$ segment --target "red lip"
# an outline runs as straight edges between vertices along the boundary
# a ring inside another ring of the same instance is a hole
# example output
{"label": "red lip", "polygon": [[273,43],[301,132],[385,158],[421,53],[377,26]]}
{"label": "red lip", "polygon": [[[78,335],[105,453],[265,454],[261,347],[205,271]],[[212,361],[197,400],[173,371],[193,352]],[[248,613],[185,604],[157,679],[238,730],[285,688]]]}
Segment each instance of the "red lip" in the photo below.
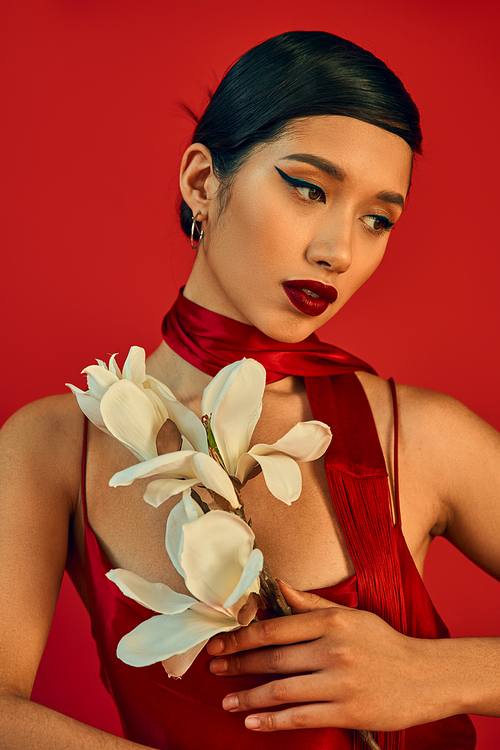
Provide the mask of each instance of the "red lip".
{"label": "red lip", "polygon": [[[338,293],[335,288],[317,281],[309,280],[291,280],[283,283],[284,290],[292,304],[301,312],[310,316],[317,316],[325,312],[329,305],[337,299]],[[302,290],[306,289],[319,297],[312,297]]]}

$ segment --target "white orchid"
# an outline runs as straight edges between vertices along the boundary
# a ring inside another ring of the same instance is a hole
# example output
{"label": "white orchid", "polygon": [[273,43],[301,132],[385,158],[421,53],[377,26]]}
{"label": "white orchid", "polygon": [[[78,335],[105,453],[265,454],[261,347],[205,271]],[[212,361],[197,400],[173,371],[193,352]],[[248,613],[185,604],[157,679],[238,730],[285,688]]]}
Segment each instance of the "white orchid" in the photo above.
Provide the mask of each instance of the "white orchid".
{"label": "white orchid", "polygon": [[145,357],[144,348],[132,346],[121,371],[116,362],[116,354],[112,355],[107,366],[102,360],[96,360],[98,364],[88,366],[81,372],[87,376],[88,391],[84,391],[70,384],[66,384],[73,392],[81,409],[91,422],[103,431],[119,440],[142,462],[158,455],[156,445],[156,436],[168,417],[167,402],[175,398],[169,389],[154,378],[146,374]]}
{"label": "white orchid", "polygon": [[[148,485],[144,500],[156,507],[169,498],[192,486],[200,484],[222,496],[236,509],[240,505],[234,485],[242,486],[256,469],[261,470],[268,488],[273,495],[289,505],[300,496],[302,484],[300,469],[296,462],[312,461],[324,454],[331,440],[331,432],[327,425],[315,420],[298,423],[274,444],[259,443],[249,449],[250,440],[261,412],[266,373],[262,365],[251,359],[243,359],[222,369],[204,390],[201,405],[201,419],[158,384],[158,391],[167,407],[169,416],[192,449],[160,455],[116,473],[110,480],[110,486],[130,485],[136,478],[158,477]],[[125,413],[127,404],[121,404],[123,422],[130,422]]]}
{"label": "white orchid", "polygon": [[145,666],[161,661],[169,676],[178,677],[184,674],[210,638],[217,633],[232,630],[248,623],[256,613],[259,588],[259,574],[263,565],[262,553],[254,547],[254,535],[249,526],[234,514],[218,511],[211,511],[205,515],[189,495],[188,489],[169,515],[166,533],[166,549],[175,568],[184,579],[187,588],[193,596],[177,593],[165,584],[148,582],[134,573],[120,569],[108,571],[107,577],[115,583],[125,595],[159,614],[148,619],[122,638],[118,645],[117,656],[131,666]]}

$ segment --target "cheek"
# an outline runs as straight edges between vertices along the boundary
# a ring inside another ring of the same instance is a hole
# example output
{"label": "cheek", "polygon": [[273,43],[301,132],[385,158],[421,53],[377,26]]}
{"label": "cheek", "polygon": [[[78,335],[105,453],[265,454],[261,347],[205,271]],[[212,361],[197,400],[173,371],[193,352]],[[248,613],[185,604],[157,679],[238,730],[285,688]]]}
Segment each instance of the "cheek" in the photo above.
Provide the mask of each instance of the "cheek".
{"label": "cheek", "polygon": [[224,243],[228,249],[229,261],[238,275],[242,274],[246,275],[263,268],[269,271],[280,268],[289,255],[289,249],[292,238],[292,226],[287,224],[282,211],[277,207],[259,200],[245,201],[234,201],[232,216],[236,219],[226,225]]}
{"label": "cheek", "polygon": [[356,256],[350,269],[349,280],[346,278],[347,283],[345,290],[347,294],[344,302],[356,292],[373,274],[377,270],[384,257],[387,240],[382,248],[375,249],[371,248],[365,249]]}

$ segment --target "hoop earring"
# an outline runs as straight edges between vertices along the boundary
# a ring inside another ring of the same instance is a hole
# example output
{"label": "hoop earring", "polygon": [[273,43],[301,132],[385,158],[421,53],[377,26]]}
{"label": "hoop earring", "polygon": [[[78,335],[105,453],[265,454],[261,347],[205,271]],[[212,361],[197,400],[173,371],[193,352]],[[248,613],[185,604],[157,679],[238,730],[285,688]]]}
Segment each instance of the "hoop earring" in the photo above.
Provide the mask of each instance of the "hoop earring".
{"label": "hoop earring", "polygon": [[[192,216],[191,234],[190,236],[191,246],[194,251],[198,249],[202,241],[204,234],[204,230],[200,230],[196,225],[197,218],[201,212],[200,210],[193,218]],[[198,240],[196,246],[194,243],[194,236],[195,228],[198,232]]]}

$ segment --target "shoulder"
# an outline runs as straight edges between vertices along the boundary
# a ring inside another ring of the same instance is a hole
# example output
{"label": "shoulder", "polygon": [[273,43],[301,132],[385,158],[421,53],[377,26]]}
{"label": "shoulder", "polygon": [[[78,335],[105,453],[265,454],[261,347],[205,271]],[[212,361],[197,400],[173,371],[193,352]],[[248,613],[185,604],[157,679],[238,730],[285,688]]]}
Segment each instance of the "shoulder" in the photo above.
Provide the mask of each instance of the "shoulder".
{"label": "shoulder", "polygon": [[[489,436],[499,436],[496,431],[467,407],[456,399],[443,393],[404,384],[396,383],[397,404],[401,427],[416,438],[419,434],[426,439],[439,438],[446,434],[450,438],[457,439],[467,434],[476,433],[478,437],[483,433]],[[357,376],[362,384],[374,412],[380,413],[383,409],[392,411],[392,398],[389,382],[381,378],[365,372],[358,372]]]}
{"label": "shoulder", "polygon": [[71,497],[76,505],[79,490],[84,418],[72,393],[46,398],[30,403],[19,410],[5,423],[0,431],[0,468],[4,482],[7,476],[15,476],[20,483],[29,476],[38,476],[38,484],[53,488],[58,487],[67,498]]}
{"label": "shoulder", "polygon": [[471,458],[500,450],[500,435],[494,428],[457,399],[442,393],[406,385],[397,384],[398,403],[403,440],[410,440],[418,444],[419,448],[442,459],[446,456],[449,465],[463,461],[467,455]]}
{"label": "shoulder", "polygon": [[37,444],[42,447],[48,439],[54,448],[61,443],[61,447],[79,431],[81,436],[83,425],[83,417],[75,398],[72,394],[63,394],[41,399],[28,404],[17,411],[6,421],[0,432],[0,439],[8,443],[12,440],[21,443],[25,446]]}
{"label": "shoulder", "polygon": [[[427,477],[434,487],[448,495],[450,487],[460,481],[470,482],[477,474],[478,467],[484,466],[488,474],[497,471],[500,454],[500,435],[495,429],[456,399],[441,393],[398,383],[396,389],[397,396],[400,454],[411,470],[418,473],[422,481]],[[366,373],[357,373],[370,403],[382,444],[389,445],[392,440],[394,421],[392,398],[388,381]]]}
{"label": "shoulder", "polygon": [[[500,489],[500,434],[489,424],[456,399],[441,393],[402,384],[396,384],[399,424],[399,451],[409,474],[430,489],[431,487],[448,503],[453,503],[455,498],[468,494],[476,494],[473,488],[480,488],[484,491],[485,484]],[[371,405],[379,432],[384,429],[388,432],[393,430],[393,420],[390,389],[388,383],[372,375],[361,373],[360,379]]]}
{"label": "shoulder", "polygon": [[[441,393],[401,384],[396,385],[399,420],[399,470],[401,494],[401,512],[409,547],[418,553],[424,534],[442,534],[485,570],[500,578],[500,555],[498,551],[498,530],[500,526],[500,434],[490,425],[457,400]],[[393,437],[393,419],[390,389],[388,383],[374,376],[360,373],[359,377],[369,400],[385,452],[389,458]]]}

